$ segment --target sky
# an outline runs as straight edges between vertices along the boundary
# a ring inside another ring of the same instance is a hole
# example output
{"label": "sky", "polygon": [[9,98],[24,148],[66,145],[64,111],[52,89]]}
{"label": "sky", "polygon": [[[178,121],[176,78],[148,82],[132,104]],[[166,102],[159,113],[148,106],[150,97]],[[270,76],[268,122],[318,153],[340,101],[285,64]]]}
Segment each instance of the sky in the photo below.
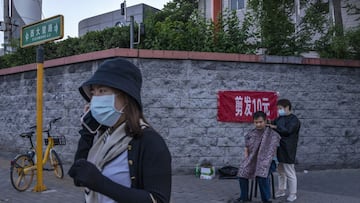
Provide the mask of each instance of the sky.
{"label": "sky", "polygon": [[[120,5],[124,0],[42,0],[42,19],[48,18],[60,14],[64,16],[64,38],[65,40],[68,36],[73,37],[78,37],[78,23],[82,20],[90,17],[109,12],[120,9]],[[166,3],[170,2],[172,0],[126,0],[126,6],[132,6],[141,3],[143,3],[159,9],[162,9]],[[3,0],[0,0],[0,21],[3,21]],[[0,44],[4,43],[3,42],[3,32],[0,32]]]}

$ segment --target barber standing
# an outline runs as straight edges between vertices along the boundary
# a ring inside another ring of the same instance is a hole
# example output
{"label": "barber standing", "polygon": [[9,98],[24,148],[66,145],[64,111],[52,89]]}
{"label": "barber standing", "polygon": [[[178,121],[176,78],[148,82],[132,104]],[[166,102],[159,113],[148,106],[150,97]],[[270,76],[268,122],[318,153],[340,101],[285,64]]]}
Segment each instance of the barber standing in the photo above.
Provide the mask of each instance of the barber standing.
{"label": "barber standing", "polygon": [[277,103],[278,113],[279,117],[275,120],[273,124],[268,124],[269,128],[270,127],[279,133],[281,137],[280,144],[277,151],[277,157],[279,162],[278,169],[279,177],[278,184],[278,190],[275,195],[275,197],[281,197],[286,195],[287,183],[289,187],[289,196],[287,197],[287,201],[292,202],[297,199],[297,180],[295,168],[295,162],[298,140],[300,125],[301,125],[299,120],[291,111],[291,102],[287,99],[280,99]]}

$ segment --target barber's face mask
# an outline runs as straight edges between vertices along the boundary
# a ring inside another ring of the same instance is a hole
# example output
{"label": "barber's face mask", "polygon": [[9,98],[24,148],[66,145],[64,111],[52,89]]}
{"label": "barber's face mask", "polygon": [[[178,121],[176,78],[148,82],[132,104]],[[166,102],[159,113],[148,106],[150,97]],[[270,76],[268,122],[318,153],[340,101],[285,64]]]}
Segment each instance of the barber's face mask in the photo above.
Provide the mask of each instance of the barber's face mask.
{"label": "barber's face mask", "polygon": [[279,109],[278,112],[279,116],[285,116],[286,114],[285,110],[283,109]]}
{"label": "barber's face mask", "polygon": [[111,94],[113,95],[92,96],[90,108],[92,114],[95,119],[101,124],[110,127],[114,126],[116,123],[120,118],[123,113],[123,109],[119,111],[115,108],[115,94]]}

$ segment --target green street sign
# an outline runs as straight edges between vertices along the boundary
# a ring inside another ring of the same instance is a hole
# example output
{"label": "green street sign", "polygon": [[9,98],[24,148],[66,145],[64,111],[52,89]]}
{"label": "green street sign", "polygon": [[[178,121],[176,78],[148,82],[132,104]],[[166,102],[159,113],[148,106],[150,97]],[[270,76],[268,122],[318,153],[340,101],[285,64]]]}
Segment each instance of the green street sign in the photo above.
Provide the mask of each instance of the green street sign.
{"label": "green street sign", "polygon": [[64,18],[62,15],[58,15],[50,18],[45,19],[28,25],[23,26],[21,30],[20,41],[20,45],[22,48],[25,47],[42,44],[49,41],[53,41],[54,40],[63,38],[64,32]]}

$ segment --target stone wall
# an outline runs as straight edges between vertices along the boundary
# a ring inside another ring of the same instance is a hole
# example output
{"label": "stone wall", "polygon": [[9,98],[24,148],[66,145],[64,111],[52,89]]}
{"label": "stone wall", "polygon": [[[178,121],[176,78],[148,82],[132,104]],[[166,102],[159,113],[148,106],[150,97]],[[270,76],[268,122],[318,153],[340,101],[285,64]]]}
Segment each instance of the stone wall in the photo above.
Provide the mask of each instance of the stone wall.
{"label": "stone wall", "polygon": [[[358,105],[360,98],[360,67],[350,67],[328,66],[283,63],[273,58],[271,63],[211,60],[130,58],[128,59],[140,67],[144,79],[142,93],[145,117],[157,129],[167,142],[172,155],[174,173],[191,173],[196,164],[206,159],[218,168],[227,165],[238,165],[243,155],[244,135],[253,125],[248,123],[226,123],[217,121],[217,94],[219,90],[243,90],[278,91],[281,98],[288,98],[293,102],[293,113],[298,116],[302,123],[297,157],[299,169],[360,167],[360,111]],[[80,117],[85,102],[77,91],[80,84],[89,77],[103,59],[92,61],[82,62],[46,68],[44,72],[43,117],[45,125],[51,118],[62,116],[61,120],[55,124],[54,134],[66,135],[67,145],[57,147],[62,159],[68,163],[72,161],[79,137]],[[16,154],[28,149],[29,143],[17,135],[36,123],[36,69],[24,72],[18,71],[14,73],[0,75],[1,98],[0,103],[0,150]]]}

